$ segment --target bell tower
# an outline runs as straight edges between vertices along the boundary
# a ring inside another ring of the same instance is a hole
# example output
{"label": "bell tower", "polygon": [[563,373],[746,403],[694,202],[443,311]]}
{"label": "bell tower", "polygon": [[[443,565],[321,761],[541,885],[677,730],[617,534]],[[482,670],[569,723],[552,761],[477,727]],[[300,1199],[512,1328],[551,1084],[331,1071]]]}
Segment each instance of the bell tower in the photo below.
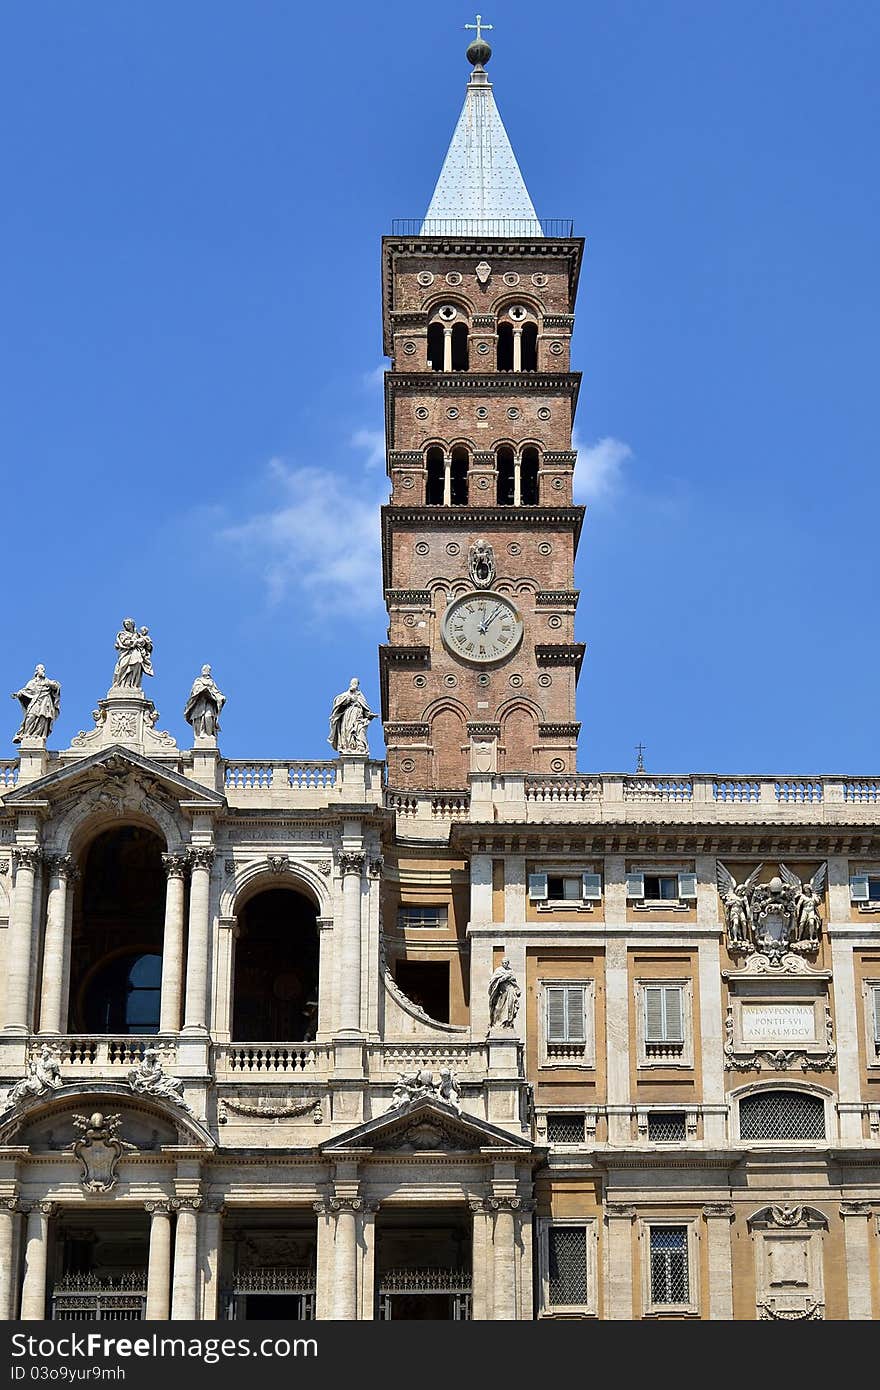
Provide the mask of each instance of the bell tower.
{"label": "bell tower", "polygon": [[392,365],[385,378],[385,426],[391,497],[382,511],[383,584],[389,619],[387,644],[380,647],[381,689],[389,784],[394,789],[464,789],[473,770],[574,772],[579,728],[575,718],[575,689],[585,648],[574,641],[574,562],[585,508],[573,504],[572,429],[581,375],[570,371],[570,343],[583,240],[572,236],[570,225],[538,219],[499,114],[486,68],[492,50],[480,32],[466,52],[472,69],[462,110],[426,215],[420,223],[397,223],[382,245],[383,343]]}

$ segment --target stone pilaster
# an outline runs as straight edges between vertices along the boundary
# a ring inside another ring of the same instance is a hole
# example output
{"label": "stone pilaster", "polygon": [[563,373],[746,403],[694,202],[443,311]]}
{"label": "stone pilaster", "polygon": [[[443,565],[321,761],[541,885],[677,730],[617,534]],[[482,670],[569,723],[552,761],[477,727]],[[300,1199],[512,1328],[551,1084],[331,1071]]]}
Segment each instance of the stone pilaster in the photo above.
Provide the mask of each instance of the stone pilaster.
{"label": "stone pilaster", "polygon": [[493,1267],[493,1320],[515,1320],[517,1316],[516,1277],[516,1215],[521,1205],[521,1198],[514,1196],[494,1196],[489,1199],[489,1205],[494,1214],[493,1247],[494,1252]]}
{"label": "stone pilaster", "polygon": [[0,1321],[9,1321],[15,1317],[16,1307],[16,1262],[15,1258],[21,1221],[21,1202],[15,1197],[6,1197],[0,1200]]}
{"label": "stone pilaster", "polygon": [[606,1318],[630,1321],[633,1317],[633,1268],[632,1229],[635,1216],[635,1208],[629,1205],[609,1204],[605,1213],[607,1242]]}
{"label": "stone pilaster", "polygon": [[475,1198],[470,1200],[469,1207],[473,1217],[472,1232],[472,1319],[476,1321],[490,1320],[493,1315],[494,1300],[493,1289],[492,1236],[491,1227],[492,1215],[487,1199]]}
{"label": "stone pilaster", "polygon": [[198,1316],[197,1308],[198,1212],[203,1204],[200,1196],[172,1198],[171,1207],[177,1214],[174,1249],[171,1320],[195,1320]]}
{"label": "stone pilaster", "polygon": [[67,901],[73,884],[81,875],[70,854],[49,856],[45,863],[49,874],[49,883],[45,937],[43,956],[41,1001],[40,1006],[40,1033],[56,1034],[66,1031],[67,1001],[65,986],[65,963],[69,956],[70,948],[67,936],[71,919]]}
{"label": "stone pilaster", "polygon": [[869,1203],[858,1201],[843,1201],[840,1205],[840,1215],[843,1221],[846,1255],[846,1269],[848,1320],[873,1320],[872,1300],[870,1242],[870,1227],[871,1207]]}
{"label": "stone pilaster", "polygon": [[709,1291],[709,1320],[733,1320],[733,1292],[732,1257],[730,1231],[735,1209],[730,1203],[706,1204],[702,1209],[706,1230]]}
{"label": "stone pilaster", "polygon": [[161,859],[166,876],[166,894],[163,940],[160,1014],[160,1033],[176,1033],[180,1030],[183,983],[183,965],[185,952],[184,933],[184,906],[187,860],[184,854],[164,854]]}
{"label": "stone pilaster", "polygon": [[333,1319],[341,1321],[357,1320],[358,1296],[357,1264],[358,1260],[357,1235],[357,1218],[364,1205],[360,1197],[334,1197],[330,1203],[330,1209],[335,1217],[334,1266],[335,1288],[333,1303]]}
{"label": "stone pilaster", "polygon": [[207,1026],[207,996],[210,919],[210,880],[215,851],[211,845],[190,846],[187,857],[191,872],[189,921],[186,976],[186,996],[184,1032],[204,1033]]}
{"label": "stone pilaster", "polygon": [[145,1208],[150,1216],[150,1226],[146,1309],[145,1316],[147,1320],[168,1320],[170,1310],[171,1268],[171,1216],[172,1206],[170,1200],[145,1202]]}
{"label": "stone pilaster", "polygon": [[56,1203],[41,1201],[32,1204],[28,1209],[25,1242],[25,1264],[20,1316],[21,1320],[44,1320],[46,1315],[46,1285],[48,1230],[49,1221],[57,1211]]}
{"label": "stone pilaster", "polygon": [[202,1302],[201,1317],[207,1321],[217,1320],[220,1286],[220,1271],[223,1219],[225,1215],[225,1206],[218,1202],[208,1203],[199,1216],[199,1264],[202,1275]]}
{"label": "stone pilaster", "polygon": [[15,865],[15,880],[8,941],[5,1032],[15,1034],[27,1034],[30,1030],[29,1003],[32,963],[32,937],[36,878],[42,859],[42,851],[38,845],[22,845],[13,847],[13,858]]}
{"label": "stone pilaster", "polygon": [[360,1007],[361,1003],[361,897],[365,855],[357,852],[342,852],[339,857],[339,867],[343,881],[343,915],[341,953],[340,994],[338,1017],[339,1032],[358,1033],[361,1029]]}

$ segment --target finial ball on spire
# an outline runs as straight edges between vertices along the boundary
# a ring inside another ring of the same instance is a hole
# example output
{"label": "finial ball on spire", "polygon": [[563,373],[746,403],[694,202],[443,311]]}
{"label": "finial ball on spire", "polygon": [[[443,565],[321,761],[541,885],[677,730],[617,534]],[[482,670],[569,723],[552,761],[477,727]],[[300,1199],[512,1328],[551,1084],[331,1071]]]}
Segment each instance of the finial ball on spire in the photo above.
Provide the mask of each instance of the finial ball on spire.
{"label": "finial ball on spire", "polygon": [[479,13],[476,17],[476,24],[468,24],[464,26],[466,30],[476,30],[476,37],[469,45],[466,51],[467,60],[475,67],[484,66],[489,60],[492,53],[491,47],[483,36],[483,29],[493,29],[492,24],[483,24],[482,17]]}

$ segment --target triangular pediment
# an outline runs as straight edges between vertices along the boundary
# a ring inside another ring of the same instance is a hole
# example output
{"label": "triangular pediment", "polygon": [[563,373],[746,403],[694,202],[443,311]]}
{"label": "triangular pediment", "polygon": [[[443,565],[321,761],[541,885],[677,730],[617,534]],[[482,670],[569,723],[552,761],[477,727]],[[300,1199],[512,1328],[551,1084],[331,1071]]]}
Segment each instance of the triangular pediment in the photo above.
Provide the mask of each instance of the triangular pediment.
{"label": "triangular pediment", "polygon": [[3,805],[8,806],[35,801],[55,801],[80,787],[95,786],[102,782],[121,784],[133,777],[147,786],[151,786],[173,801],[203,802],[206,807],[222,806],[226,801],[223,795],[180,774],[167,766],[120,745],[112,745],[100,751],[69,763],[4,795]]}
{"label": "triangular pediment", "polygon": [[414,1101],[369,1121],[320,1146],[325,1154],[344,1153],[354,1150],[367,1150],[427,1155],[470,1152],[475,1153],[484,1150],[502,1150],[511,1155],[525,1155],[531,1153],[534,1147],[528,1139],[516,1136],[473,1115],[461,1113],[453,1107],[429,1098]]}

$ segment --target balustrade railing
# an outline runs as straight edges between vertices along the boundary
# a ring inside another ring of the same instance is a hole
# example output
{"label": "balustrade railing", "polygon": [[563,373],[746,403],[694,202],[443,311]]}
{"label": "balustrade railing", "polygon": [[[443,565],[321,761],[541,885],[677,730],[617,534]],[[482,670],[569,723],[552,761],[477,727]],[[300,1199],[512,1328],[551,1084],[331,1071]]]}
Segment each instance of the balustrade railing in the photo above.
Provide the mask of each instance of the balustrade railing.
{"label": "balustrade railing", "polygon": [[0,760],[0,790],[13,788],[17,785],[19,768],[19,762],[16,758],[15,760]]}
{"label": "balustrade railing", "polygon": [[163,1064],[173,1061],[176,1054],[176,1045],[173,1041],[150,1035],[67,1035],[51,1041],[63,1069],[104,1069],[117,1068],[121,1070],[135,1067],[141,1062],[148,1047],[156,1049]]}
{"label": "balustrade railing", "polygon": [[743,779],[732,778],[728,779],[713,779],[712,788],[713,800],[717,802],[732,803],[756,803],[760,801],[761,791],[761,783],[756,779]]}
{"label": "balustrade railing", "polygon": [[601,798],[603,788],[601,778],[562,774],[542,776],[525,776],[525,800],[548,804],[569,804],[586,802]]}
{"label": "balustrade railing", "polygon": [[334,760],[228,760],[224,766],[224,783],[227,788],[248,791],[254,790],[289,789],[300,791],[323,791],[336,786],[338,763]]}
{"label": "balustrade railing", "polygon": [[414,819],[418,818],[444,821],[466,819],[469,813],[470,795],[468,791],[424,793],[414,793],[389,790],[385,792],[385,802],[387,809],[392,810],[398,817]]}
{"label": "balustrade railing", "polygon": [[822,780],[792,779],[790,780],[776,780],[775,785],[775,793],[777,801],[788,804],[819,803],[825,798]]}
{"label": "balustrade railing", "polygon": [[641,777],[625,778],[623,782],[623,795],[625,800],[633,800],[674,803],[689,802],[693,797],[693,780],[689,778],[647,776]]}
{"label": "balustrade railing", "polygon": [[875,803],[880,802],[880,779],[861,779],[859,780],[844,780],[843,785],[843,798],[845,802],[858,803]]}
{"label": "balustrade railing", "polygon": [[331,1056],[329,1048],[326,1044],[253,1042],[249,1043],[216,1043],[214,1054],[217,1074],[278,1076],[295,1075],[329,1069]]}
{"label": "balustrade railing", "polygon": [[378,1051],[381,1066],[394,1073],[409,1071],[416,1069],[448,1067],[458,1072],[466,1072],[470,1070],[482,1070],[486,1065],[486,1048],[484,1043],[452,1045],[429,1043],[385,1043],[379,1045]]}

